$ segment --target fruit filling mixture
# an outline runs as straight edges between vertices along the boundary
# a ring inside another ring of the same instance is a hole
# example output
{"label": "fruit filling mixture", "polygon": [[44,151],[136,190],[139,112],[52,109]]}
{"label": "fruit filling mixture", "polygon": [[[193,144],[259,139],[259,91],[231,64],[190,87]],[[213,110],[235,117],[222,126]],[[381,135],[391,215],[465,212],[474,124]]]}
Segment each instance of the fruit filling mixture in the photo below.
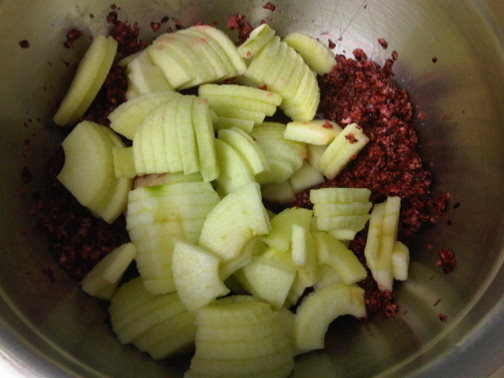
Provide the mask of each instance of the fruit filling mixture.
{"label": "fruit filling mixture", "polygon": [[[236,45],[215,26],[198,25],[160,34],[150,45],[138,40],[138,27],[120,21],[115,10],[106,19],[113,25],[111,36],[96,36],[81,62],[68,91],[53,119],[56,125],[68,127],[60,152],[51,160],[51,193],[39,201],[44,227],[50,232],[52,249],[68,273],[81,283],[84,292],[109,302],[111,325],[120,343],[131,345],[157,359],[193,353],[187,377],[243,376],[286,377],[293,369],[295,355],[324,348],[324,336],[332,320],[345,314],[364,319],[376,313],[394,317],[398,309],[393,300],[394,281],[408,278],[409,252],[407,244],[423,224],[435,222],[447,207],[448,195],[433,199],[430,176],[418,151],[418,140],[412,124],[414,109],[407,94],[392,81],[396,51],[381,67],[357,48],[352,57],[336,56],[318,40],[296,32],[282,37],[265,22],[253,30],[241,14],[230,19],[229,27],[239,29],[240,43]],[[155,25],[157,31],[167,19]]]}

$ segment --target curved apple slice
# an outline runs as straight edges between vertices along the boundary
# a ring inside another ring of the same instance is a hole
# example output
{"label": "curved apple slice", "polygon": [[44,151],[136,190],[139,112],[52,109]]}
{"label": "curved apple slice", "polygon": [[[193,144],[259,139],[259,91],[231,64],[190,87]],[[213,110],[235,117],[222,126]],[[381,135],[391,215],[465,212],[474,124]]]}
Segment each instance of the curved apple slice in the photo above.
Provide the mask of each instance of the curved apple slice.
{"label": "curved apple slice", "polygon": [[261,190],[263,198],[268,201],[285,204],[291,204],[295,202],[296,198],[290,181],[288,180],[281,183],[269,183],[261,185]]}
{"label": "curved apple slice", "polygon": [[295,337],[295,345],[296,349],[303,353],[313,350],[324,348],[324,338],[330,323],[336,318],[342,315],[352,315],[358,318],[363,318],[366,314],[364,299],[364,290],[356,285],[351,286],[339,283],[335,283],[311,293],[303,300],[297,310],[294,329]]}
{"label": "curved apple slice", "polygon": [[226,96],[235,97],[262,102],[276,106],[280,105],[282,101],[282,97],[279,95],[273,92],[257,88],[233,84],[226,84],[222,85],[212,84],[206,84],[199,87],[199,94],[201,97],[214,96]]}
{"label": "curved apple slice", "polygon": [[252,57],[266,45],[275,35],[275,31],[269,27],[269,25],[265,23],[255,28],[250,34],[246,41],[241,44],[238,48],[238,53],[244,58],[248,59]]}
{"label": "curved apple slice", "polygon": [[290,179],[291,186],[294,193],[298,193],[304,190],[312,187],[321,183],[325,181],[323,175],[316,169],[307,162],[305,161],[302,167],[293,173]]}
{"label": "curved apple slice", "polygon": [[217,297],[226,295],[230,291],[224,284],[219,274],[219,266],[220,260],[218,256],[200,247],[179,240],[175,245],[172,260],[172,268],[175,285],[179,296],[189,312],[193,313],[202,307],[208,304]]}
{"label": "curved apple slice", "polygon": [[264,77],[268,75],[268,72],[272,64],[275,65],[283,63],[276,59],[280,49],[281,40],[278,36],[274,36],[259,53],[254,56],[249,65],[246,71],[243,76],[251,81],[257,85],[264,85]]}
{"label": "curved apple slice", "polygon": [[117,49],[117,42],[111,37],[107,37],[100,35],[95,37],[93,42],[86,52],[80,63],[74,78],[54,117],[54,121],[57,125],[61,126],[75,123],[85,112],[96,96],[100,89],[112,65]]}
{"label": "curved apple slice", "polygon": [[290,246],[292,233],[292,225],[297,224],[309,229],[312,219],[313,212],[310,210],[302,208],[287,208],[272,218],[271,223],[272,231],[267,235],[263,239],[266,244],[275,249],[282,252],[288,251]]}
{"label": "curved apple slice", "polygon": [[315,189],[310,191],[310,201],[315,204],[337,203],[346,204],[344,203],[364,202],[368,202],[371,194],[370,190],[366,188],[323,188],[321,189]]}
{"label": "curved apple slice", "polygon": [[316,39],[300,33],[291,33],[286,36],[283,41],[286,43],[300,54],[311,69],[319,74],[325,74],[331,71],[332,67],[336,64],[334,55],[329,49]]}
{"label": "curved apple slice", "polygon": [[236,190],[246,184],[254,181],[254,176],[252,171],[249,167],[247,163],[237,150],[224,141],[217,139],[215,143],[217,158],[219,165],[220,174],[217,180],[219,193],[227,194]]}
{"label": "curved apple slice", "polygon": [[302,122],[296,121],[288,123],[284,132],[284,137],[287,139],[317,145],[327,145],[343,130],[334,122],[323,120],[313,120],[311,121],[306,121]]}

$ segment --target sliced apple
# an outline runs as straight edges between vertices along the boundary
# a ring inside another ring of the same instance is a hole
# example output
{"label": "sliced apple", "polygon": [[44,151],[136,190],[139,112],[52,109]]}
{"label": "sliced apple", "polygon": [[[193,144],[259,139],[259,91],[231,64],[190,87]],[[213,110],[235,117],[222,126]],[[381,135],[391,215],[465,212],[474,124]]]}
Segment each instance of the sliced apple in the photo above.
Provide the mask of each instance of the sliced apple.
{"label": "sliced apple", "polygon": [[323,189],[310,190],[310,201],[315,204],[319,204],[336,203],[343,204],[357,202],[368,202],[371,194],[370,190],[366,188],[321,188]]}
{"label": "sliced apple", "polygon": [[120,246],[112,251],[96,264],[92,270],[84,277],[81,283],[83,290],[87,293],[102,299],[110,299],[115,289],[127,268],[133,260],[136,255],[136,249],[133,244],[129,243]]}
{"label": "sliced apple", "polygon": [[[245,120],[246,121],[253,121],[254,124],[260,124],[264,121],[265,113],[254,111],[246,110],[244,109],[232,108],[224,106],[213,106],[212,110],[216,113],[217,117]],[[249,132],[251,131],[253,127],[246,127],[251,130]],[[241,127],[239,128],[248,131]]]}
{"label": "sliced apple", "polygon": [[70,86],[57,111],[53,119],[57,125],[62,126],[75,123],[86,111],[98,93],[112,65],[117,49],[117,42],[112,37],[108,37],[101,35],[97,35],[94,39],[92,43],[81,60],[79,66]]}
{"label": "sliced apple", "polygon": [[206,84],[199,87],[199,94],[201,97],[216,96],[225,96],[241,98],[261,102],[275,106],[279,106],[281,104],[282,100],[281,96],[273,92],[257,88],[233,84],[218,85],[216,84]]}
{"label": "sliced apple", "polygon": [[320,184],[325,181],[323,175],[315,168],[305,161],[302,167],[293,173],[290,179],[291,186],[294,193],[298,193],[304,190]]}
{"label": "sliced apple", "polygon": [[194,99],[192,119],[192,125],[196,139],[198,151],[199,164],[201,173],[205,181],[209,182],[215,180],[219,175],[219,166],[217,161],[215,143],[215,138],[213,124],[210,115],[209,109],[207,104],[199,99]]}
{"label": "sliced apple", "polygon": [[326,148],[325,146],[319,146],[315,145],[307,144],[307,159],[310,164],[311,165],[315,168],[320,171],[319,165],[318,164],[319,160]]}
{"label": "sliced apple", "polygon": [[364,290],[355,285],[350,286],[338,283],[335,283],[315,291],[307,295],[303,300],[297,310],[294,329],[296,350],[303,352],[324,348],[324,337],[330,323],[336,318],[342,315],[352,315],[358,318],[362,318],[366,315],[366,311],[364,301]]}
{"label": "sliced apple", "polygon": [[277,203],[286,204],[290,204],[295,202],[296,198],[290,181],[288,180],[281,183],[274,183],[262,184],[261,189],[262,195],[265,200]]}
{"label": "sliced apple", "polygon": [[260,53],[254,55],[244,75],[245,78],[260,86],[265,84],[264,79],[273,64],[280,64],[282,63],[278,60],[278,56],[281,44],[280,45],[281,40],[278,36],[274,36],[259,52]]}
{"label": "sliced apple", "polygon": [[246,41],[241,44],[238,48],[238,52],[242,57],[246,59],[250,59],[255,54],[263,48],[275,35],[275,31],[269,27],[269,25],[265,23],[255,28],[250,34]]}
{"label": "sliced apple", "polygon": [[293,224],[297,224],[305,228],[309,228],[311,223],[312,215],[312,211],[304,208],[288,208],[276,215],[271,220],[271,232],[263,238],[264,242],[273,248],[281,252],[288,251],[291,243],[292,227]]}
{"label": "sliced apple", "polygon": [[282,40],[286,43],[300,54],[311,69],[319,74],[325,74],[331,71],[332,67],[336,64],[334,55],[330,50],[319,41],[306,35],[299,33],[290,33]]}
{"label": "sliced apple", "polygon": [[254,174],[242,155],[234,148],[219,138],[215,142],[217,159],[219,163],[220,176],[217,178],[218,188],[219,192],[224,195],[231,193],[244,185],[248,183],[254,182]]}
{"label": "sliced apple", "polygon": [[229,129],[234,128],[242,130],[247,133],[249,133],[253,130],[255,122],[251,120],[229,117],[219,116],[214,123],[215,129],[219,130],[222,129]]}
{"label": "sliced apple", "polygon": [[208,304],[219,296],[223,296],[229,293],[229,289],[225,286],[219,274],[219,266],[220,260],[218,256],[204,249],[189,243],[178,241],[175,245],[172,258],[173,264],[172,268],[175,285],[179,296],[189,312],[193,313],[202,307]]}
{"label": "sliced apple", "polygon": [[119,177],[131,178],[135,177],[136,173],[133,155],[133,151],[131,147],[115,147],[112,149],[114,165],[114,170],[116,177],[121,178]]}
{"label": "sliced apple", "polygon": [[210,107],[210,108],[217,107],[227,107],[252,111],[259,112],[263,113],[271,117],[276,111],[276,106],[269,103],[264,102],[253,99],[244,98],[225,95],[206,95],[202,98],[206,98]]}
{"label": "sliced apple", "polygon": [[284,132],[284,138],[315,145],[327,145],[341,132],[341,128],[336,123],[325,120],[314,120],[310,121],[303,121],[305,122],[296,121],[288,123]]}
{"label": "sliced apple", "polygon": [[409,267],[410,255],[408,247],[401,242],[396,240],[392,253],[392,263],[393,273],[394,279],[404,281],[408,279],[408,273]]}

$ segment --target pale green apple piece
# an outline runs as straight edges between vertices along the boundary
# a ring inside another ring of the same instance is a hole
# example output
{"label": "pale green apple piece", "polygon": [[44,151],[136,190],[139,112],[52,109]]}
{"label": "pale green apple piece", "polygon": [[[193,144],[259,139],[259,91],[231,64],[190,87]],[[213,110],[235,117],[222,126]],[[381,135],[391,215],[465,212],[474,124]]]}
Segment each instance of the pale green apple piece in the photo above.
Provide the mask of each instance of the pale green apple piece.
{"label": "pale green apple piece", "polygon": [[172,91],[164,92],[152,93],[141,95],[133,99],[124,102],[108,115],[108,118],[111,122],[110,127],[116,132],[131,140],[133,139],[136,129],[150,112],[160,105],[169,101],[180,95],[177,93]]}
{"label": "pale green apple piece", "polygon": [[366,311],[364,301],[364,290],[359,287],[354,285],[350,286],[338,283],[334,283],[319,290],[310,293],[301,303],[297,310],[295,325],[295,339],[296,349],[303,352],[324,348],[324,337],[330,323],[336,318],[343,315],[352,315],[360,319],[366,315]]}
{"label": "pale green apple piece", "polygon": [[292,262],[297,266],[302,266],[306,265],[307,261],[308,235],[309,231],[304,227],[297,224],[293,224],[291,232],[291,252]]}
{"label": "pale green apple piece", "polygon": [[359,231],[364,228],[370,216],[366,214],[364,215],[354,215],[332,216],[317,216],[317,229],[324,231],[328,231],[336,229],[349,229]]}
{"label": "pale green apple piece", "polygon": [[180,150],[179,141],[177,121],[177,114],[181,99],[177,97],[177,99],[165,105],[164,110],[164,121],[163,134],[158,137],[163,140],[164,146],[164,152],[167,163],[167,172],[180,172],[183,170],[182,155],[182,151]]}
{"label": "pale green apple piece", "polygon": [[[82,205],[87,207],[110,223],[117,217],[124,208],[124,198],[115,198],[114,207],[107,210],[104,215],[103,203],[107,198],[111,198],[115,189],[119,189],[130,184],[130,179],[119,179],[115,177],[113,157],[112,151],[114,147],[124,147],[113,131],[106,127],[87,121],[83,121],[75,127],[62,143],[65,154],[65,163],[57,178]],[[122,196],[128,194],[120,192]]]}
{"label": "pale green apple piece", "polygon": [[205,326],[199,326],[197,329],[196,338],[196,342],[201,341],[212,342],[216,343],[223,342],[227,343],[252,341],[258,339],[279,335],[283,332],[277,328],[274,323],[268,320],[262,323],[258,323],[241,327],[227,326],[215,326],[211,327]]}
{"label": "pale green apple piece", "polygon": [[294,121],[309,121],[313,119],[320,101],[320,92],[315,75],[306,65],[303,79],[294,97],[289,98],[285,97],[281,107],[285,114],[290,117]]}
{"label": "pale green apple piece", "polygon": [[344,283],[349,284],[355,283],[360,281],[367,277],[367,273],[365,268],[359,261],[353,252],[347,248],[344,244],[327,233],[323,232],[317,232],[313,234],[317,245],[318,256],[320,263],[328,265],[337,271]]}
{"label": "pale green apple piece", "polygon": [[327,216],[356,215],[364,215],[368,214],[372,206],[372,202],[361,202],[339,203],[320,203],[316,202],[313,208],[315,214],[313,215],[322,217]]}
{"label": "pale green apple piece", "polygon": [[333,53],[319,41],[306,35],[298,33],[291,33],[286,36],[283,41],[293,48],[300,54],[311,69],[321,75],[328,73],[336,63]]}
{"label": "pale green apple piece", "polygon": [[299,275],[296,275],[296,277],[294,281],[290,291],[288,295],[286,303],[286,307],[290,307],[297,304],[298,301],[304,293],[306,288],[306,287],[302,281],[300,280]]}
{"label": "pale green apple piece", "polygon": [[286,48],[287,52],[285,57],[283,66],[281,67],[277,76],[274,81],[265,80],[271,83],[267,85],[269,88],[282,95],[282,97],[289,97],[286,91],[288,85],[290,81],[295,70],[298,59],[298,54],[292,49]]}
{"label": "pale green apple piece", "polygon": [[209,182],[215,180],[219,175],[220,171],[216,153],[214,127],[210,115],[208,105],[202,100],[195,98],[193,105],[192,124],[196,139],[198,151],[199,164],[201,173],[205,181]]}
{"label": "pale green apple piece", "polygon": [[314,285],[315,290],[324,288],[325,287],[335,283],[343,283],[343,281],[340,275],[339,274],[332,266],[324,264],[321,263],[321,277],[319,281]]}
{"label": "pale green apple piece", "polygon": [[234,67],[237,75],[241,75],[245,72],[247,68],[243,60],[239,54],[236,47],[227,35],[220,30],[216,28],[206,25],[198,25],[191,28],[198,30],[206,34],[214,40],[220,45],[222,49],[227,55]]}
{"label": "pale green apple piece", "polygon": [[194,317],[186,312],[182,312],[153,326],[143,334],[133,341],[133,345],[141,351],[149,354],[153,359],[157,360],[181,355],[189,351],[193,347],[196,330],[194,323]]}
{"label": "pale green apple piece", "polygon": [[[135,166],[135,170],[138,175],[143,175],[147,173],[147,167],[148,161],[145,161],[145,155],[144,151],[148,140],[147,135],[147,129],[142,127],[137,127],[135,131],[135,136],[131,139],[137,139],[137,143],[133,143],[132,150],[133,148],[133,157]],[[150,142],[148,147],[149,147],[148,151],[152,151],[152,147],[150,147]]]}
{"label": "pale green apple piece", "polygon": [[115,147],[112,149],[114,164],[114,171],[117,178],[132,178],[136,176],[135,163],[134,165],[133,151],[132,147]]}
{"label": "pale green apple piece", "polygon": [[345,127],[341,133],[334,139],[321,156],[318,163],[321,170],[328,179],[333,179],[348,163],[354,159],[357,155],[365,146],[369,142],[369,138],[364,134],[361,127],[356,124],[350,124]]}
{"label": "pale green apple piece", "polygon": [[335,229],[337,230],[332,230],[328,231],[329,234],[338,240],[343,241],[350,241],[354,239],[356,234],[357,234],[357,231],[348,229]]}
{"label": "pale green apple piece", "polygon": [[316,185],[320,184],[325,181],[323,175],[315,168],[306,161],[305,160],[302,167],[293,173],[290,179],[291,186],[294,193],[298,193],[304,190],[312,187]]}
{"label": "pale green apple piece", "polygon": [[192,120],[194,97],[183,97],[180,101],[177,110],[176,115],[177,139],[182,162],[182,165],[184,174],[191,174],[199,171],[199,161],[195,131],[193,128],[193,120]]}
{"label": "pale green apple piece", "polygon": [[53,119],[57,125],[62,126],[75,123],[85,112],[96,96],[104,81],[112,65],[117,49],[117,42],[111,37],[106,37],[102,35],[97,35],[81,60],[71,84],[56,113]]}
{"label": "pale green apple piece", "polygon": [[291,243],[292,227],[293,224],[297,224],[306,228],[310,227],[312,216],[313,214],[311,210],[300,208],[288,208],[271,218],[271,227],[272,229],[270,233],[263,237],[264,242],[273,248],[279,251],[284,252],[288,251]]}
{"label": "pale green apple piece", "polygon": [[155,197],[164,197],[167,195],[176,195],[193,194],[206,193],[213,190],[211,184],[207,182],[197,181],[189,180],[191,181],[180,180],[168,184],[153,186],[148,186],[137,188],[129,194],[129,198],[130,202]]}
{"label": "pale green apple piece", "polygon": [[310,191],[310,201],[315,204],[336,203],[343,204],[347,203],[360,202],[368,202],[371,194],[370,190],[366,188],[323,188],[321,189],[315,189]]}
{"label": "pale green apple piece", "polygon": [[396,241],[393,248],[392,257],[392,263],[393,273],[394,279],[404,281],[408,279],[408,273],[409,267],[410,255],[408,247],[401,242],[400,241]]}
{"label": "pale green apple piece", "polygon": [[307,288],[314,286],[321,278],[321,270],[319,261],[318,256],[316,243],[311,233],[312,232],[307,231],[305,235],[304,246],[305,244],[305,261],[303,265],[297,267],[297,278],[299,282],[302,287]]}
{"label": "pale green apple piece", "polygon": [[121,59],[117,62],[117,65],[123,68],[126,68],[128,64],[144,52],[147,49],[145,49],[129,55]]}
{"label": "pale green apple piece", "polygon": [[255,28],[250,34],[246,41],[243,42],[238,48],[238,52],[243,58],[248,59],[252,58],[255,54],[259,51],[273,38],[275,34],[275,30],[271,29],[268,24],[265,23]]}
{"label": "pale green apple piece", "polygon": [[222,117],[238,119],[253,121],[255,125],[256,124],[260,124],[263,122],[266,115],[264,113],[242,109],[232,108],[227,107],[223,106],[215,106],[211,109],[216,113],[217,117]]}
{"label": "pale green apple piece", "polygon": [[310,121],[303,121],[305,122],[296,121],[288,123],[284,132],[284,138],[313,145],[327,145],[338,135],[341,129],[338,125],[333,122],[322,120],[314,120]]}
{"label": "pale green apple piece", "polygon": [[[231,296],[231,301],[226,297],[204,307],[197,312],[195,316],[195,324],[199,327],[224,327],[228,328],[239,327],[245,327],[258,324],[263,324],[267,322],[271,322],[275,317],[270,304],[257,300],[250,296]],[[236,301],[232,299],[236,297],[243,297],[247,299]]]}
{"label": "pale green apple piece", "polygon": [[94,266],[92,270],[86,274],[81,283],[83,290],[87,293],[102,299],[110,299],[113,295],[108,295],[104,297],[99,295],[100,292],[109,287],[112,287],[112,293],[106,293],[108,294],[112,294],[123,274],[136,255],[136,249],[132,243],[126,243],[115,249],[108,254]]}
{"label": "pale green apple piece", "polygon": [[291,257],[288,252],[279,252],[270,248],[261,255],[252,257],[252,261],[235,274],[237,278],[244,288],[256,297],[269,303],[276,308],[281,308],[284,304],[296,275],[296,270],[292,262]]}
{"label": "pale green apple piece", "polygon": [[[288,181],[288,178],[293,174],[294,170],[293,166],[288,162],[279,160],[275,161],[276,160],[269,159],[268,163],[271,168],[267,171],[262,172],[256,176],[256,181],[262,185],[275,184],[282,184]],[[288,188],[284,187],[287,192]],[[284,179],[284,182],[279,180]]]}
{"label": "pale green apple piece", "polygon": [[229,117],[219,116],[214,124],[216,130],[224,129],[228,129],[235,128],[240,129],[247,133],[251,133],[254,127],[254,121],[246,119],[235,118]]}
{"label": "pale green apple piece", "polygon": [[126,209],[127,201],[128,194],[131,189],[132,185],[132,180],[128,178],[118,178],[114,186],[110,188],[108,195],[100,205],[97,212],[105,221],[109,223],[113,223]]}
{"label": "pale green apple piece", "polygon": [[318,170],[320,171],[319,165],[318,164],[319,160],[326,148],[326,146],[319,146],[308,144],[307,145],[307,159],[310,164]]}
{"label": "pale green apple piece", "polygon": [[225,129],[219,130],[218,135],[219,139],[227,143],[238,151],[243,159],[247,162],[254,175],[269,169],[269,164],[262,150],[252,137],[242,130],[240,129],[233,128],[231,129]]}
{"label": "pale green apple piece", "polygon": [[165,126],[165,105],[160,105],[147,115],[143,122],[139,126],[139,130],[143,131],[135,135],[133,142],[134,149],[139,144],[143,145],[141,146],[146,173],[163,173],[168,171],[168,167],[163,138],[163,130]]}
{"label": "pale green apple piece", "polygon": [[173,88],[178,88],[195,78],[195,73],[181,61],[181,58],[177,55],[175,56],[167,52],[164,46],[156,46],[152,45],[148,50],[150,56],[155,65],[161,69],[165,77]]}
{"label": "pale green apple piece", "polygon": [[243,75],[246,79],[250,80],[257,85],[264,85],[264,78],[267,74],[272,64],[278,64],[282,63],[277,60],[277,56],[279,52],[281,39],[277,36],[274,36],[259,53],[255,54],[250,63],[246,71]]}
{"label": "pale green apple piece", "polygon": [[[291,65],[289,61],[294,60],[294,56],[290,56],[291,49],[284,43],[280,41],[280,45],[277,53],[273,59],[269,62],[267,67],[268,69],[267,73],[262,77],[262,82],[267,85],[269,89],[278,93],[282,96],[282,86],[275,87],[274,86],[282,71],[286,66],[288,70]],[[285,81],[283,84],[284,85],[288,84]]]}
{"label": "pale green apple piece", "polygon": [[301,83],[303,79],[303,75],[305,68],[306,70],[306,65],[301,56],[297,55],[295,58],[295,65],[290,77],[283,91],[285,98],[294,98]]}
{"label": "pale green apple piece", "polygon": [[210,108],[217,107],[229,107],[259,112],[261,112],[271,117],[276,111],[276,106],[271,104],[256,100],[230,96],[224,95],[208,95],[201,97],[207,99]]}
{"label": "pale green apple piece", "polygon": [[267,234],[272,229],[263,206],[259,185],[253,182],[242,186],[222,199],[212,210],[208,215],[202,230],[199,243],[202,247],[206,248],[222,257],[223,261],[229,260],[237,256],[240,252],[245,244],[254,236]]}
{"label": "pale green apple piece", "polygon": [[289,180],[279,183],[269,183],[261,185],[261,190],[263,198],[268,201],[285,204],[289,204],[295,202],[296,198],[293,189]]}
{"label": "pale green apple piece", "polygon": [[213,253],[195,245],[182,241],[178,241],[175,245],[172,260],[172,268],[175,285],[179,296],[189,312],[193,313],[202,307],[208,304],[219,296],[223,296],[230,292],[224,284],[219,274],[219,266],[220,260],[218,256]]}
{"label": "pale green apple piece", "polygon": [[252,171],[245,160],[238,151],[227,143],[219,139],[215,140],[216,153],[219,164],[220,175],[217,179],[218,187],[226,194],[230,193],[243,186],[243,185],[254,181],[254,176]]}
{"label": "pale green apple piece", "polygon": [[372,273],[376,270],[377,266],[377,262],[379,258],[380,247],[382,234],[382,228],[383,220],[385,212],[385,202],[374,205],[370,218],[365,248],[364,252],[366,260],[366,264],[369,268]]}
{"label": "pale green apple piece", "polygon": [[199,94],[201,97],[222,96],[234,97],[261,102],[275,106],[279,106],[282,101],[282,97],[276,93],[258,88],[233,84],[224,84],[220,85],[216,84],[206,84],[199,87]]}
{"label": "pale green apple piece", "polygon": [[226,72],[222,79],[230,78],[236,76],[236,71],[227,54],[222,48],[214,39],[209,37],[207,34],[196,28],[192,27],[183,30],[184,32],[189,34],[200,41],[206,44],[206,48],[212,50],[215,57],[216,61]]}
{"label": "pale green apple piece", "polygon": [[251,262],[252,256],[259,254],[267,248],[262,241],[260,236],[254,236],[251,240],[247,242],[238,255],[238,256],[230,260],[226,261],[221,264],[219,269],[221,278],[224,280],[226,280],[233,274],[237,271],[246,266]]}

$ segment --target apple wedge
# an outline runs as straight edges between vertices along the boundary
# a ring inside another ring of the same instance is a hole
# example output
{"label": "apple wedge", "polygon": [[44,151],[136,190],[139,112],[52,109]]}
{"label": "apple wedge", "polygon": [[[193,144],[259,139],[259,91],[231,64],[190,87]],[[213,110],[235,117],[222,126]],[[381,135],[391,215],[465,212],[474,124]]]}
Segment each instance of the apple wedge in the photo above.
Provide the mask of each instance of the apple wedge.
{"label": "apple wedge", "polygon": [[221,139],[217,139],[215,142],[217,159],[219,162],[219,168],[220,174],[217,180],[217,190],[221,195],[225,195],[231,193],[244,185],[248,183],[254,182],[254,175],[252,170],[245,160],[245,158],[233,147]]}
{"label": "apple wedge", "polygon": [[352,315],[358,318],[365,317],[366,313],[364,298],[364,290],[355,285],[348,285],[335,283],[315,291],[307,295],[298,307],[296,315],[294,332],[295,336],[295,345],[296,349],[303,353],[313,350],[324,348],[324,337],[330,323],[336,318],[342,315]]}
{"label": "apple wedge", "polygon": [[281,183],[269,183],[261,185],[261,189],[262,195],[264,200],[282,204],[291,204],[295,202],[296,198],[290,181],[288,180]]}
{"label": "apple wedge", "polygon": [[393,248],[392,255],[392,261],[393,275],[396,280],[404,281],[408,279],[408,273],[409,267],[410,255],[408,247],[401,242],[400,241],[396,241]]}
{"label": "apple wedge", "polygon": [[229,289],[225,286],[219,274],[219,266],[220,260],[218,256],[204,249],[192,244],[182,241],[178,241],[175,245],[172,260],[172,268],[175,285],[179,296],[189,312],[193,313],[202,307],[208,304],[219,296],[223,296],[229,293]]}
{"label": "apple wedge", "polygon": [[290,33],[282,40],[286,43],[300,54],[311,69],[321,75],[330,72],[332,68],[336,63],[334,55],[329,49],[316,39],[300,33]]}
{"label": "apple wedge", "polygon": [[101,35],[97,35],[81,60],[71,84],[56,113],[53,119],[57,125],[62,126],[75,123],[86,111],[98,93],[112,65],[117,49],[117,42],[112,37],[108,37]]}
{"label": "apple wedge", "polygon": [[131,147],[114,147],[112,150],[113,155],[114,167],[114,171],[117,178],[133,178],[136,176],[136,172],[133,155],[133,151]]}
{"label": "apple wedge", "polygon": [[246,41],[241,44],[238,48],[238,52],[242,57],[246,59],[250,59],[255,54],[263,48],[275,35],[275,31],[269,27],[269,25],[265,23],[255,28],[250,34]]}
{"label": "apple wedge", "polygon": [[288,208],[276,215],[271,220],[271,232],[263,237],[264,242],[273,248],[281,252],[285,252],[289,250],[291,242],[292,232],[292,225],[296,224],[308,229],[310,226],[313,214],[311,210],[300,208]]}
{"label": "apple wedge", "polygon": [[291,186],[294,193],[298,193],[304,190],[320,184],[325,181],[323,176],[320,171],[315,168],[306,161],[303,164],[303,166],[293,173],[290,179]]}
{"label": "apple wedge", "polygon": [[284,138],[313,145],[327,145],[343,130],[334,122],[323,120],[313,120],[311,121],[303,121],[305,122],[296,121],[288,123],[284,132]]}

